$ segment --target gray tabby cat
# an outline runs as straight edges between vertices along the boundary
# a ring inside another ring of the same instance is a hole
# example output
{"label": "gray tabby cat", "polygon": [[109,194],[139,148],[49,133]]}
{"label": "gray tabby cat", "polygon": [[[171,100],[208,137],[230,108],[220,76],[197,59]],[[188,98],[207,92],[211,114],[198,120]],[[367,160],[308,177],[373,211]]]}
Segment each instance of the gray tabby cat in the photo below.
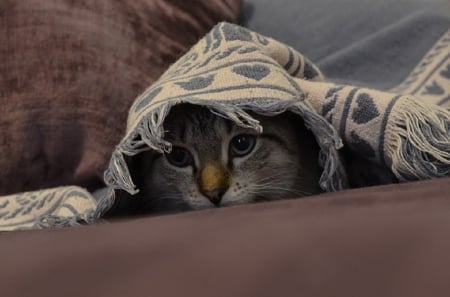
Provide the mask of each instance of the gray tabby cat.
{"label": "gray tabby cat", "polygon": [[141,153],[132,163],[132,174],[140,190],[136,197],[123,193],[114,212],[123,212],[125,207],[126,213],[147,212],[170,212],[184,210],[193,210],[255,202],[306,196],[320,192],[318,182],[321,171],[318,165],[318,148],[312,136],[298,117],[288,113],[272,117],[267,117],[251,114],[262,124],[263,132],[258,135],[256,131],[238,126],[230,121],[214,114],[208,108],[185,104],[173,107],[164,123],[165,139],[174,145],[170,154]]}

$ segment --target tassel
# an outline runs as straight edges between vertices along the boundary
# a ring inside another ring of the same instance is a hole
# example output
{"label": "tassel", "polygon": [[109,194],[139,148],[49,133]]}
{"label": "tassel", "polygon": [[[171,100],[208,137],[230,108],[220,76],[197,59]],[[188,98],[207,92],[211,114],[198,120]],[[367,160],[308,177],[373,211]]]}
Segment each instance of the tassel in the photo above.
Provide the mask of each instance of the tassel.
{"label": "tassel", "polygon": [[391,159],[391,169],[398,179],[401,181],[442,177],[450,175],[450,112],[438,106],[423,103],[414,98],[405,96],[401,98],[394,108],[390,119],[386,128],[386,145],[387,157]]}
{"label": "tassel", "polygon": [[108,168],[105,172],[104,176],[104,180],[107,185],[112,187],[116,189],[122,189],[133,195],[134,194],[138,193],[139,190],[137,190],[135,185],[132,180],[129,170],[124,158],[123,153],[118,147],[114,152],[110,161]]}

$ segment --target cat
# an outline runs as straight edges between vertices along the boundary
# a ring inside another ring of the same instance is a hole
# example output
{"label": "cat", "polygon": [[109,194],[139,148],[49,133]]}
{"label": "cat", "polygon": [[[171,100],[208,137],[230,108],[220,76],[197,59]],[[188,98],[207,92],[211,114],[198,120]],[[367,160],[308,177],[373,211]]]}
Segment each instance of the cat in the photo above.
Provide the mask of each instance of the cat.
{"label": "cat", "polygon": [[321,171],[318,160],[319,149],[311,133],[306,128],[300,118],[289,112],[274,116],[263,116],[251,113],[254,118],[260,121],[264,131],[258,135],[255,130],[238,126],[229,120],[212,113],[208,108],[189,104],[183,104],[173,107],[163,124],[165,132],[164,138],[173,145],[170,153],[160,154],[153,152],[141,153],[130,162],[133,177],[140,191],[137,195],[131,196],[124,192],[120,194],[115,210],[120,213],[160,213],[228,206],[246,203],[301,197],[321,192],[319,182]]}

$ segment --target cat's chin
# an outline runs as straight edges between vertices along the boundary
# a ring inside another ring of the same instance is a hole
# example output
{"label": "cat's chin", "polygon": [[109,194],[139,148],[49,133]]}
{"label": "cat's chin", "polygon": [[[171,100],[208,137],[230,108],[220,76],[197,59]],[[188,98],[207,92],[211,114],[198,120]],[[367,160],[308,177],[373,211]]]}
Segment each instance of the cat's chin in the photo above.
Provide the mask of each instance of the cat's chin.
{"label": "cat's chin", "polygon": [[190,210],[201,210],[214,208],[218,208],[234,206],[243,204],[247,204],[255,202],[256,201],[239,198],[241,199],[234,198],[236,199],[223,199],[221,203],[219,205],[215,205],[206,199],[205,200],[204,202],[198,203],[192,204],[194,203],[188,203],[190,208]]}
{"label": "cat's chin", "polygon": [[255,203],[265,202],[277,200],[277,199],[267,197],[263,196],[258,196],[254,198],[253,201]]}
{"label": "cat's chin", "polygon": [[216,206],[208,201],[206,199],[205,201],[201,203],[197,203],[193,204],[194,203],[188,203],[190,210],[201,210],[213,208],[216,208]]}
{"label": "cat's chin", "polygon": [[239,205],[246,204],[254,203],[255,201],[252,199],[234,198],[236,199],[225,199],[221,202],[220,207],[227,207]]}

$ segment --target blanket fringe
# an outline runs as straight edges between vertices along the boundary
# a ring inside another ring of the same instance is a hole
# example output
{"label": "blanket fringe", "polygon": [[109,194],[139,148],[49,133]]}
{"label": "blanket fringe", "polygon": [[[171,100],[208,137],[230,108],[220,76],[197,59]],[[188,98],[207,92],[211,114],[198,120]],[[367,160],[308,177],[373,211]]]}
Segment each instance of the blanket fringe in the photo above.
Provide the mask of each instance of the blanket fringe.
{"label": "blanket fringe", "polygon": [[232,107],[228,105],[222,104],[216,104],[209,107],[211,112],[216,115],[232,121],[238,125],[245,128],[254,129],[258,133],[262,133],[262,127],[257,120],[251,117],[248,113],[241,109],[236,107]]}
{"label": "blanket fringe", "polygon": [[104,174],[104,180],[107,185],[115,189],[122,189],[133,195],[139,192],[132,180],[130,172],[124,156],[132,156],[144,151],[147,151],[152,149],[160,153],[166,152],[170,152],[171,148],[171,144],[163,140],[164,132],[162,124],[171,107],[171,104],[163,104],[154,109],[138,123],[135,133],[127,135],[117,147],[112,156],[108,167]]}
{"label": "blanket fringe", "polygon": [[163,123],[172,106],[176,104],[187,103],[200,105],[209,108],[214,114],[230,120],[242,127],[253,129],[261,134],[262,128],[258,121],[243,109],[249,108],[252,112],[272,116],[289,110],[302,116],[308,128],[312,130],[321,148],[319,159],[324,170],[320,180],[320,187],[326,191],[337,191],[348,187],[346,175],[344,167],[341,163],[337,150],[342,147],[342,141],[332,126],[321,117],[315,113],[312,107],[304,100],[296,100],[280,102],[279,100],[267,101],[262,106],[245,104],[247,105],[231,104],[190,98],[180,102],[163,104],[149,112],[136,127],[136,133],[125,138],[120,144],[112,156],[108,169],[105,173],[104,179],[106,184],[116,189],[122,189],[133,195],[139,191],[132,180],[124,155],[132,156],[144,151],[152,149],[160,153],[171,152],[171,144],[163,139],[164,135]]}
{"label": "blanket fringe", "polygon": [[139,192],[138,191],[135,185],[132,180],[129,170],[124,157],[124,152],[119,149],[117,149],[113,154],[111,158],[110,163],[107,169],[104,174],[104,180],[107,185],[115,189],[122,189],[126,191],[131,194],[135,194]]}
{"label": "blanket fringe", "polygon": [[332,125],[316,113],[311,105],[307,101],[303,101],[296,104],[291,110],[291,111],[300,115],[303,119],[307,128],[312,131],[320,147],[319,162],[323,169],[319,182],[321,188],[328,192],[336,191],[348,188],[349,186],[346,172],[340,156],[338,152],[343,146],[342,140]]}
{"label": "blanket fringe", "polygon": [[111,188],[107,188],[107,191],[101,195],[102,196],[98,199],[98,203],[96,209],[88,214],[84,220],[88,223],[91,224],[98,221],[113,205],[116,199],[116,195],[114,190]]}
{"label": "blanket fringe", "polygon": [[80,216],[67,217],[63,217],[52,215],[47,215],[36,219],[36,221],[32,227],[29,229],[39,229],[58,228],[71,227],[75,226],[79,226],[82,219],[82,217]]}
{"label": "blanket fringe", "polygon": [[114,203],[115,199],[115,194],[114,189],[110,188],[98,199],[98,203],[96,208],[86,213],[71,217],[66,217],[54,215],[44,215],[37,218],[34,223],[29,229],[38,229],[57,228],[61,228],[77,226],[81,225],[84,223],[88,224],[92,224],[98,222],[105,213],[111,208]]}
{"label": "blanket fringe", "polygon": [[[170,152],[171,148],[171,144],[163,139],[164,135],[163,123],[171,108],[174,105],[170,103],[165,103],[155,108],[145,117],[138,126],[136,131],[139,135],[142,142],[146,144],[146,146],[143,150],[153,149],[160,153]],[[134,153],[138,153],[137,148],[132,148]]]}
{"label": "blanket fringe", "polygon": [[391,170],[400,181],[406,181],[420,179],[427,179],[446,176],[450,175],[450,112],[438,106],[426,104],[411,97],[404,96],[396,105],[396,111],[392,113],[393,117],[388,124],[385,132],[387,142],[385,147],[391,159]]}

